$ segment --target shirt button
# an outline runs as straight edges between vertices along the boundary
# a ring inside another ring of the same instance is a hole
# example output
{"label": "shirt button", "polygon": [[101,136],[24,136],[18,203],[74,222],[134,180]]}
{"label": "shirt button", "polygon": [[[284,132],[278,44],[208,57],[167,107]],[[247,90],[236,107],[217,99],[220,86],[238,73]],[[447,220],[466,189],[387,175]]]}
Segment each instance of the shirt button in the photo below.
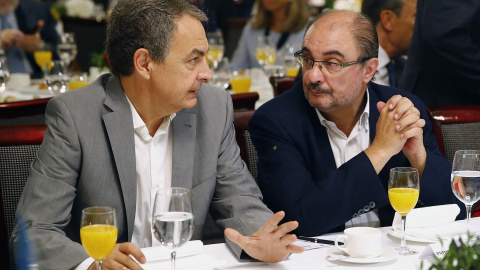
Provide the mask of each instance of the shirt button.
{"label": "shirt button", "polygon": [[154,145],[156,148],[157,144],[157,143],[154,139]]}
{"label": "shirt button", "polygon": [[156,184],[157,189],[158,188],[160,187],[160,183],[158,181]]}

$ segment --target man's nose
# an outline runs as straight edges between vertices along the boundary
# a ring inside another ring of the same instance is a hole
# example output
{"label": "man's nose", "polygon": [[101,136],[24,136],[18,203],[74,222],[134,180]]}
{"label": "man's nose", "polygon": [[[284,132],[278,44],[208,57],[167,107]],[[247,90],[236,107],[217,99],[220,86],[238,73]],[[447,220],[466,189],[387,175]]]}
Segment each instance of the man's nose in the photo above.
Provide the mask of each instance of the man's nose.
{"label": "man's nose", "polygon": [[207,82],[211,80],[212,78],[212,74],[210,69],[206,60],[206,58],[203,59],[202,64],[200,72],[198,74],[197,79],[203,81],[203,82]]}

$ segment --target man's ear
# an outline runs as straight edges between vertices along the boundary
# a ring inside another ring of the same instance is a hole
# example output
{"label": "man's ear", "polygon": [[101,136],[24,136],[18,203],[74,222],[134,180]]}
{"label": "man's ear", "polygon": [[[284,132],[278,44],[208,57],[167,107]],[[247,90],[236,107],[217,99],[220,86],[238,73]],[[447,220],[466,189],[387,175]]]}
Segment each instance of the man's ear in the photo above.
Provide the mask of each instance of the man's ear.
{"label": "man's ear", "polygon": [[150,79],[150,63],[152,60],[150,57],[148,49],[140,48],[135,53],[133,57],[133,61],[134,67],[138,74],[141,76],[146,79]]}
{"label": "man's ear", "polygon": [[396,20],[397,16],[393,11],[389,10],[383,10],[380,14],[380,21],[384,29],[388,32],[389,32],[393,31],[395,23],[395,18]]}
{"label": "man's ear", "polygon": [[365,67],[364,65],[365,70],[364,79],[364,83],[368,83],[371,81],[375,74],[377,70],[378,66],[379,63],[378,58],[371,58],[365,62]]}

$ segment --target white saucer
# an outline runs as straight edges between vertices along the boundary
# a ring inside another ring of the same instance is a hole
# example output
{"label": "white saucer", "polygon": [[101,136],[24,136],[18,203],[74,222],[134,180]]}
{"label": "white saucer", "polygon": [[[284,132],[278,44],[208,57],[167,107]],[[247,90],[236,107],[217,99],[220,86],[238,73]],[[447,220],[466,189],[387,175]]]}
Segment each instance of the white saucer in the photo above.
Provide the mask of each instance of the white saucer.
{"label": "white saucer", "polygon": [[[405,236],[405,240],[409,241],[425,243],[434,243],[439,241],[438,239],[428,238],[412,236],[413,235],[406,234]],[[400,239],[402,238],[402,236],[401,232],[400,232],[392,229],[388,231],[388,234],[395,238]]]}
{"label": "white saucer", "polygon": [[353,263],[360,263],[364,264],[373,263],[384,262],[392,260],[398,257],[398,251],[394,250],[393,248],[387,247],[382,247],[382,252],[380,256],[376,257],[361,258],[351,257],[347,254],[334,246],[327,250],[327,254],[334,259],[335,259],[346,262]]}

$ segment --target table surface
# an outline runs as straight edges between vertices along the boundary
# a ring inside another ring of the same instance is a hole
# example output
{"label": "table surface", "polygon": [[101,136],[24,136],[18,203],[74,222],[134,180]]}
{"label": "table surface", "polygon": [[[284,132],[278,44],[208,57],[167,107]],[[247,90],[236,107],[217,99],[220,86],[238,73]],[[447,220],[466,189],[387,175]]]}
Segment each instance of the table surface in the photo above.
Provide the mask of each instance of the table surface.
{"label": "table surface", "polygon": [[[421,260],[420,255],[429,244],[411,241],[407,241],[408,246],[416,249],[420,252],[416,255],[404,256],[399,256],[395,259],[390,261],[378,263],[362,264],[349,263],[337,260],[327,260],[327,253],[328,247],[306,251],[300,254],[293,254],[286,260],[275,264],[271,264],[260,262],[239,262],[227,246],[226,244],[204,245],[204,253],[208,254],[218,259],[223,261],[219,267],[215,268],[219,270],[226,269],[246,269],[253,270],[257,269],[261,270],[268,269],[282,270],[317,269],[331,268],[338,269],[348,269],[352,268],[361,269],[403,269],[407,270],[414,269],[420,269]],[[382,245],[394,248],[400,246],[400,240],[387,234],[391,227],[382,227]],[[480,218],[473,218],[470,225],[471,231],[476,234],[480,234]],[[334,240],[336,236],[342,233],[325,234],[320,238]],[[466,220],[456,221],[456,225],[465,227],[466,232]],[[424,259],[424,269],[428,268],[432,259]]]}

